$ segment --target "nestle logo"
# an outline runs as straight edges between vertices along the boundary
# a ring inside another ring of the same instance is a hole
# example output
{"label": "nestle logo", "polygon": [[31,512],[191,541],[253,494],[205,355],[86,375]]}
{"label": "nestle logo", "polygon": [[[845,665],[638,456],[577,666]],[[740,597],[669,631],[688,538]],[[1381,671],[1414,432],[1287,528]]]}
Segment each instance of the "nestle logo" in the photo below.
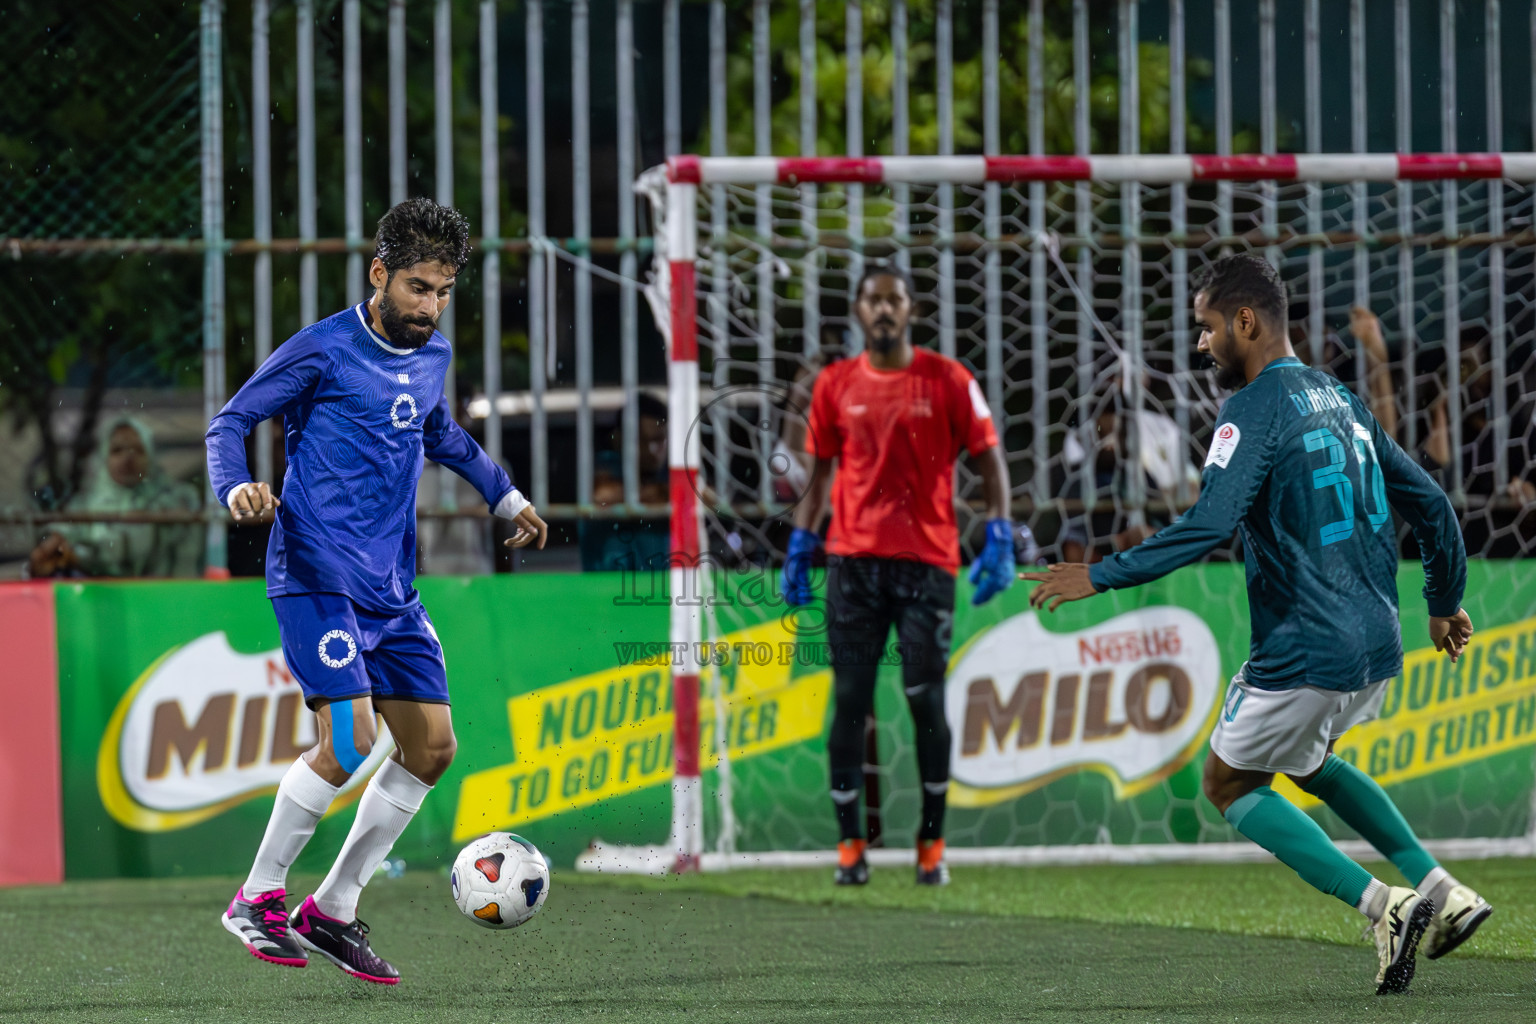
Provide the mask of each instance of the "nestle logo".
{"label": "nestle logo", "polygon": [[1182,645],[1176,624],[1160,628],[1141,631],[1121,631],[1078,639],[1079,664],[1084,665],[1117,664],[1121,662],[1173,657],[1181,653]]}

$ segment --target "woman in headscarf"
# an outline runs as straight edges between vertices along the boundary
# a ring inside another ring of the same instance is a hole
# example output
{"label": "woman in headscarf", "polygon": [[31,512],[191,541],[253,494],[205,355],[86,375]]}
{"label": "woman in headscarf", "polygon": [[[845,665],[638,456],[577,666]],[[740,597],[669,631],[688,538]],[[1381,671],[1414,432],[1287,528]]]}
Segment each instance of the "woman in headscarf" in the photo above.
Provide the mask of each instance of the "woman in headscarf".
{"label": "woman in headscarf", "polygon": [[[203,558],[202,531],[198,523],[140,523],[102,522],[55,525],[32,553],[30,569],[33,577],[64,575],[112,577],[191,577],[199,574]],[[111,418],[103,427],[86,488],[65,506],[75,512],[197,511],[201,506],[195,487],[168,478],[156,461],[152,433],[141,423],[128,415]]]}

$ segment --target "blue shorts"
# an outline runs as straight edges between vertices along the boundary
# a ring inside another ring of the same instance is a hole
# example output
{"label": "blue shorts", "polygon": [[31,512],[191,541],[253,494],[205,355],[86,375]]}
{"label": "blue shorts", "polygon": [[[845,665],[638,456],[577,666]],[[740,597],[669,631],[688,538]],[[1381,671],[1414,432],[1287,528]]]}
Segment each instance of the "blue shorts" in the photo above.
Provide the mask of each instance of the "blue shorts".
{"label": "blue shorts", "polygon": [[427,613],[419,604],[411,611],[395,616],[373,612],[356,605],[346,595],[327,593],[273,596],[272,603],[279,627],[282,650],[288,667],[300,684],[309,708],[314,709],[325,703],[367,696],[443,704],[450,704],[442,648]]}

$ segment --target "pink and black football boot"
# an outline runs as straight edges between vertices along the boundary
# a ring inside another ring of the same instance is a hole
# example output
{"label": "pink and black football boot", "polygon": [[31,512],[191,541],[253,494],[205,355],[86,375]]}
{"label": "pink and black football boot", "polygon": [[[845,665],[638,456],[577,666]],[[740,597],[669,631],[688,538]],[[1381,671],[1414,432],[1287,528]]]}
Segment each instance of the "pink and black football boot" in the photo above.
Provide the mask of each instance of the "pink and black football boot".
{"label": "pink and black football boot", "polygon": [[291,917],[289,922],[299,942],[304,948],[316,952],[345,972],[360,979],[379,984],[394,985],[399,983],[400,976],[396,968],[373,952],[367,939],[368,926],[360,920],[344,922],[321,913],[312,897],[307,897]]}
{"label": "pink and black football boot", "polygon": [[306,952],[290,932],[285,902],[286,891],[274,890],[263,893],[254,899],[246,899],[242,886],[221,918],[223,926],[243,943],[253,956],[270,963],[302,968],[309,962]]}

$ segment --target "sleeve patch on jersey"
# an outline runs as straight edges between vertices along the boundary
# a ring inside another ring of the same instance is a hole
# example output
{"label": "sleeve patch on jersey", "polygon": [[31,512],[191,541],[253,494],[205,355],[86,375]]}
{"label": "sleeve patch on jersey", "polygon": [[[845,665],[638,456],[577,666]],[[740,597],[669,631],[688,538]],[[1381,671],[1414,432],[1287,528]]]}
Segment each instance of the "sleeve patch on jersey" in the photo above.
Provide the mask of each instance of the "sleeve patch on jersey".
{"label": "sleeve patch on jersey", "polygon": [[1215,465],[1222,469],[1227,467],[1240,441],[1241,433],[1236,424],[1228,422],[1219,426],[1205,461],[1204,466]]}
{"label": "sleeve patch on jersey", "polygon": [[968,384],[968,392],[973,405],[973,413],[977,419],[990,419],[992,415],[990,408],[976,380],[971,378]]}

